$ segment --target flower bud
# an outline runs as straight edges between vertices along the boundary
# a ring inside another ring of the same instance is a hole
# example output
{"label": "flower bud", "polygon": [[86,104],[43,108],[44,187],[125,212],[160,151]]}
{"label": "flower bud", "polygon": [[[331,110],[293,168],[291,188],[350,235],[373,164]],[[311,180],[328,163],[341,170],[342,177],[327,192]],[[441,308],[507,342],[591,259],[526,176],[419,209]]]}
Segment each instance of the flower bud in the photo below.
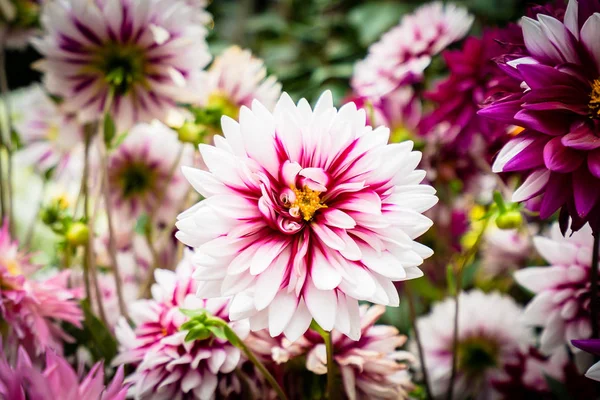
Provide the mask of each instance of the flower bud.
{"label": "flower bud", "polygon": [[523,218],[521,214],[518,210],[507,210],[499,215],[496,219],[496,224],[498,228],[503,229],[515,229],[521,226],[523,222]]}
{"label": "flower bud", "polygon": [[187,121],[177,130],[178,134],[179,140],[184,143],[191,143],[195,145],[201,143],[204,136],[207,132],[207,129],[203,125],[194,123],[194,122]]}
{"label": "flower bud", "polygon": [[89,230],[86,224],[79,222],[74,222],[68,229],[66,234],[66,238],[68,243],[73,246],[77,246],[84,245],[88,242],[89,236]]}

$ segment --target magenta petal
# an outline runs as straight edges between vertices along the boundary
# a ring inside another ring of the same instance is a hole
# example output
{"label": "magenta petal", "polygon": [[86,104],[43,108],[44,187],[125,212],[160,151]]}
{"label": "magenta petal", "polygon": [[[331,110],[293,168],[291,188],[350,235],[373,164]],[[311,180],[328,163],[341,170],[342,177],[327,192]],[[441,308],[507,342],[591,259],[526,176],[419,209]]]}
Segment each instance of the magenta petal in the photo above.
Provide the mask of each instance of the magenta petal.
{"label": "magenta petal", "polygon": [[593,354],[600,355],[600,339],[589,339],[585,340],[572,340],[571,343],[576,347],[589,353]]}
{"label": "magenta petal", "polygon": [[547,219],[568,201],[570,192],[569,183],[569,174],[552,173],[546,186],[540,207],[540,219]]}
{"label": "magenta petal", "polygon": [[575,205],[576,210],[579,217],[585,218],[590,211],[596,204],[600,195],[600,185],[596,178],[585,168],[581,168],[572,174],[573,178],[573,185]]}
{"label": "magenta petal", "polygon": [[514,117],[517,112],[521,109],[522,102],[520,98],[516,100],[499,101],[478,111],[478,114],[491,119],[501,122],[512,124],[515,122]]}
{"label": "magenta petal", "polygon": [[588,162],[588,168],[589,170],[595,177],[600,178],[600,149],[598,149],[588,153],[587,164]]}
{"label": "magenta petal", "polygon": [[592,150],[600,147],[600,138],[594,134],[594,131],[590,128],[588,124],[582,123],[573,128],[572,128],[571,132],[566,135],[562,138],[562,145],[569,147],[579,150]]}
{"label": "magenta petal", "polygon": [[566,113],[562,112],[556,112],[552,113],[529,110],[521,110],[515,115],[515,119],[520,126],[538,131],[550,135],[555,136],[564,135],[568,132],[570,123]]}
{"label": "magenta petal", "polygon": [[536,139],[504,165],[503,171],[516,171],[536,169],[538,167],[544,165],[543,151],[547,141],[547,137],[542,137]]}
{"label": "magenta petal", "polygon": [[557,172],[566,173],[575,171],[583,162],[583,158],[580,153],[565,146],[561,143],[561,137],[556,137],[549,141],[544,148],[543,154],[546,167],[551,170]]}

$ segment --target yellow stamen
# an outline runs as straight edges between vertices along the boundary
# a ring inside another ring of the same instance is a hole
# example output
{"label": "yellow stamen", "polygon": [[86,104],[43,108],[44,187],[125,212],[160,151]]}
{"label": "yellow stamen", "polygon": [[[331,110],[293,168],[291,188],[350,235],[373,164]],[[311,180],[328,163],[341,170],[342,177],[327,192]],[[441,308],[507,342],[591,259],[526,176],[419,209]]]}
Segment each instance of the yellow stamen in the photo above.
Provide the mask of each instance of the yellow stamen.
{"label": "yellow stamen", "polygon": [[600,78],[593,81],[592,86],[592,90],[590,94],[590,100],[588,106],[592,117],[600,117]]}
{"label": "yellow stamen", "polygon": [[513,127],[509,129],[509,135],[512,136],[516,136],[523,132],[525,129],[525,128],[518,126],[513,126]]}
{"label": "yellow stamen", "polygon": [[7,269],[7,270],[11,275],[16,276],[21,275],[22,273],[21,269],[17,261],[13,259],[9,259],[11,260],[4,260],[3,265],[4,263]]}
{"label": "yellow stamen", "polygon": [[316,211],[322,208],[327,208],[327,206],[321,203],[320,192],[311,189],[306,186],[301,190],[295,188],[291,188],[295,194],[296,198],[294,202],[292,203],[290,208],[291,210],[298,209],[304,220],[309,221],[312,219]]}

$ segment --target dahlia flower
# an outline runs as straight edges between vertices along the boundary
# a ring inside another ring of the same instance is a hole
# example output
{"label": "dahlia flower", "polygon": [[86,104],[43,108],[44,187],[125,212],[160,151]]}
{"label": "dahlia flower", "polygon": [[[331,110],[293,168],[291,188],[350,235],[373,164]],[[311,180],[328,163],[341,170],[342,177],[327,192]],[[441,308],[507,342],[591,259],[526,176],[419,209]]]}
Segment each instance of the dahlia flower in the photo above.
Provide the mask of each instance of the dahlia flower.
{"label": "dahlia flower", "polygon": [[[461,399],[471,396],[475,399],[492,399],[495,392],[491,382],[503,376],[503,366],[517,359],[519,352],[528,348],[531,340],[531,333],[523,326],[516,323],[522,315],[522,310],[512,298],[496,293],[486,294],[478,290],[463,292],[459,296],[458,335],[458,356],[456,380],[454,386],[454,398]],[[455,310],[455,300],[450,298],[434,305],[430,314],[418,319],[417,324],[421,337],[423,348],[425,365],[428,371],[433,395],[437,397],[445,394],[448,388],[452,368],[453,348],[453,325]]]}
{"label": "dahlia flower", "polygon": [[536,295],[527,306],[524,312],[524,321],[529,324],[544,327],[540,341],[541,351],[547,353],[576,339],[587,339],[591,336],[590,315],[590,264],[593,241],[590,225],[585,225],[581,230],[566,238],[562,237],[558,224],[554,224],[549,237],[534,237],[534,245],[538,252],[550,265],[546,267],[530,267],[515,272],[515,279],[522,286]]}
{"label": "dahlia flower", "polygon": [[463,38],[469,30],[474,18],[468,14],[467,9],[451,4],[445,5],[441,2],[433,2],[420,7],[413,13],[404,16],[398,25],[383,35],[379,41],[371,45],[366,59],[357,63],[351,83],[354,90],[358,95],[370,98],[376,98],[389,93],[396,89],[401,85],[421,81],[425,69],[429,66],[432,57],[440,52],[450,44]]}
{"label": "dahlia flower", "polygon": [[206,95],[199,104],[205,107],[221,107],[224,114],[237,119],[240,106],[250,107],[255,98],[271,111],[281,94],[281,85],[274,76],[267,77],[267,72],[263,61],[253,56],[249,50],[243,50],[235,45],[226,49],[220,56],[216,57],[207,74]]}
{"label": "dahlia flower", "polygon": [[21,163],[33,166],[37,172],[44,174],[53,169],[56,177],[77,178],[81,173],[84,153],[83,130],[73,117],[63,113],[62,107],[58,106],[50,97],[46,95],[40,86],[35,85],[11,95],[12,118],[15,129],[24,147],[17,154]]}
{"label": "dahlia flower", "polygon": [[58,352],[62,352],[62,342],[72,340],[60,325],[64,322],[70,323],[80,328],[83,317],[78,305],[77,300],[80,295],[80,290],[69,289],[68,283],[69,271],[65,271],[44,280],[36,280],[22,275],[33,271],[37,268],[30,264],[28,257],[17,251],[17,245],[10,237],[6,222],[0,232],[0,316],[2,320],[7,322],[9,330],[4,339],[14,347],[20,345],[25,346],[31,355],[39,355],[48,347]]}
{"label": "dahlia flower", "polygon": [[[378,305],[369,307],[364,305],[360,307],[361,327],[361,340],[355,341],[337,332],[333,332],[332,337],[334,360],[341,372],[346,395],[350,400],[361,399],[408,399],[408,394],[413,388],[407,365],[417,362],[413,355],[405,351],[396,350],[406,342],[406,337],[399,334],[395,326],[373,325],[385,313],[385,307]],[[307,357],[307,369],[317,374],[327,374],[327,367],[326,348],[319,335],[311,331],[307,337],[321,341],[311,349]]]}
{"label": "dahlia flower", "polygon": [[36,399],[45,400],[56,399],[73,400],[77,399],[124,400],[127,393],[127,386],[123,384],[124,373],[123,367],[119,367],[109,386],[105,386],[104,367],[102,363],[95,364],[88,374],[82,378],[76,373],[68,362],[50,350],[46,352],[45,361],[45,366],[43,370],[33,364],[26,352],[20,347],[14,367],[8,362],[5,353],[0,348],[0,397],[12,400]]}
{"label": "dahlia flower", "polygon": [[134,219],[145,213],[154,213],[151,217],[164,222],[169,221],[175,214],[186,192],[186,184],[180,169],[182,165],[192,165],[193,148],[178,141],[176,133],[158,121],[154,121],[149,124],[144,123],[135,125],[121,144],[110,156],[108,163],[108,175],[111,203],[120,215],[127,219]]}
{"label": "dahlia flower", "polygon": [[154,118],[164,120],[170,113],[177,112],[177,103],[194,101],[197,96],[202,69],[211,60],[205,40],[206,29],[194,19],[195,13],[183,0],[152,0],[148,1],[118,0],[88,1],[67,0],[47,3],[41,18],[45,33],[43,37],[33,40],[33,44],[45,58],[37,66],[44,74],[44,83],[49,93],[63,98],[65,111],[77,114],[81,122],[90,122],[98,119],[108,102],[119,132],[126,130],[136,122],[149,121]]}
{"label": "dahlia flower", "polygon": [[[574,346],[586,352],[593,354],[597,356],[600,355],[600,339],[588,339],[586,340],[573,340],[572,343]],[[596,381],[600,381],[600,362],[597,362],[591,367],[586,372],[585,376]]]}
{"label": "dahlia flower", "polygon": [[517,57],[506,55],[500,65],[506,73],[522,82],[518,90],[508,91],[504,96],[492,100],[487,108],[479,112],[483,115],[498,121],[524,127],[524,131],[507,143],[499,154],[493,166],[494,172],[517,171],[527,176],[520,188],[514,193],[513,201],[523,201],[542,194],[540,217],[545,220],[560,208],[564,216],[561,220],[567,222],[566,213],[572,217],[572,230],[578,230],[588,221],[592,221],[592,229],[596,229],[596,220],[600,215],[599,201],[600,155],[597,133],[600,126],[600,48],[597,44],[600,25],[600,4],[586,0],[570,0],[562,21],[550,15],[538,14],[536,20],[525,16],[522,20],[523,36],[527,54]]}
{"label": "dahlia flower", "polygon": [[388,145],[389,131],[385,126],[374,129],[365,125],[366,114],[349,102],[338,111],[333,107],[331,92],[324,92],[313,111],[305,99],[296,106],[287,94],[282,95],[272,115],[259,101],[253,101],[252,109],[241,107],[239,124],[226,116],[221,120],[225,137],[215,137],[216,147],[200,144],[200,150],[209,172],[187,168],[183,171],[192,185],[206,199],[179,215],[177,238],[185,244],[198,249],[196,279],[201,281],[197,295],[202,298],[232,296],[230,317],[234,320],[250,317],[252,331],[268,328],[272,337],[284,333],[292,342],[307,330],[313,318],[325,331],[335,329],[357,340],[361,334],[357,299],[396,307],[400,300],[392,282],[420,277],[423,273],[416,267],[432,254],[431,250],[413,240],[431,227],[431,221],[421,214],[437,202],[434,188],[420,184],[425,172],[414,169],[420,160],[420,153],[412,151],[412,142]]}
{"label": "dahlia flower", "polygon": [[[224,340],[215,338],[185,342],[187,331],[180,331],[180,327],[189,319],[181,313],[181,309],[204,309],[215,316],[228,320],[228,300],[222,299],[200,300],[193,295],[197,285],[192,278],[191,254],[187,254],[174,272],[160,269],[155,271],[156,281],[152,288],[152,298],[148,300],[138,300],[130,306],[131,317],[136,327],[132,329],[124,318],[120,320],[115,330],[120,346],[120,354],[113,360],[113,365],[130,364],[135,367],[135,372],[126,379],[133,384],[129,393],[137,398],[187,398],[210,399],[214,397],[221,375],[231,373],[237,366],[240,359],[240,351]],[[247,322],[232,323],[232,327],[242,338],[248,334]]]}

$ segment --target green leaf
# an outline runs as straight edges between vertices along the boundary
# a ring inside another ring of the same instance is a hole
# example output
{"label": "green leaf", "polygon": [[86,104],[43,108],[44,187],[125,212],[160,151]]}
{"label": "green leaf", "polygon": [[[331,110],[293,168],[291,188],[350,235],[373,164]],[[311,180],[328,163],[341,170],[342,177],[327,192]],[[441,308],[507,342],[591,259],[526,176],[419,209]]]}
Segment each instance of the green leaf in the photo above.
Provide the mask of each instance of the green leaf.
{"label": "green leaf", "polygon": [[239,348],[241,344],[241,341],[235,332],[227,325],[226,325],[222,327],[226,338],[232,345]]}
{"label": "green leaf", "polygon": [[216,337],[223,340],[228,340],[227,336],[225,333],[223,328],[218,326],[207,326],[208,330]]}
{"label": "green leaf", "polygon": [[572,399],[567,388],[563,383],[557,380],[550,375],[544,374],[544,379],[545,379],[550,390],[557,400],[567,400]]}
{"label": "green leaf", "polygon": [[186,343],[187,342],[197,340],[201,341],[207,339],[211,336],[211,332],[206,327],[202,325],[192,329],[188,332],[185,338]]}
{"label": "green leaf", "polygon": [[110,113],[107,112],[104,116],[103,126],[104,138],[106,144],[109,149],[113,140],[116,134],[116,127],[114,121],[111,116]]}
{"label": "green leaf", "polygon": [[439,288],[434,285],[429,279],[426,275],[418,279],[411,280],[406,282],[407,285],[410,285],[411,289],[415,292],[421,297],[429,301],[437,301],[441,300],[445,297],[445,293]]}
{"label": "green leaf", "polygon": [[187,331],[193,329],[202,323],[196,320],[193,319],[189,321],[182,324],[179,330],[182,331]]}
{"label": "green leaf", "polygon": [[195,310],[190,309],[186,309],[180,308],[180,312],[184,315],[191,318],[200,318],[201,321],[206,320],[207,316],[207,310],[203,309],[193,309]]}
{"label": "green leaf", "polygon": [[412,11],[415,5],[409,4],[401,4],[394,2],[377,1],[379,2],[370,2],[364,3],[352,9],[348,15],[348,22],[355,28],[358,33],[360,43],[364,46],[367,46],[375,41],[386,31],[395,25],[399,23],[401,16]]}
{"label": "green leaf", "polygon": [[80,302],[84,315],[84,328],[87,334],[88,333],[91,340],[89,341],[88,346],[93,353],[97,355],[97,359],[101,358],[105,360],[106,364],[110,364],[110,361],[117,355],[117,344],[115,339],[107,327],[103,324],[101,320],[97,318],[91,308],[89,301],[87,299]]}
{"label": "green leaf", "polygon": [[143,214],[137,219],[136,224],[134,230],[137,234],[142,235],[146,234],[146,229],[149,222],[149,218],[147,214]]}

